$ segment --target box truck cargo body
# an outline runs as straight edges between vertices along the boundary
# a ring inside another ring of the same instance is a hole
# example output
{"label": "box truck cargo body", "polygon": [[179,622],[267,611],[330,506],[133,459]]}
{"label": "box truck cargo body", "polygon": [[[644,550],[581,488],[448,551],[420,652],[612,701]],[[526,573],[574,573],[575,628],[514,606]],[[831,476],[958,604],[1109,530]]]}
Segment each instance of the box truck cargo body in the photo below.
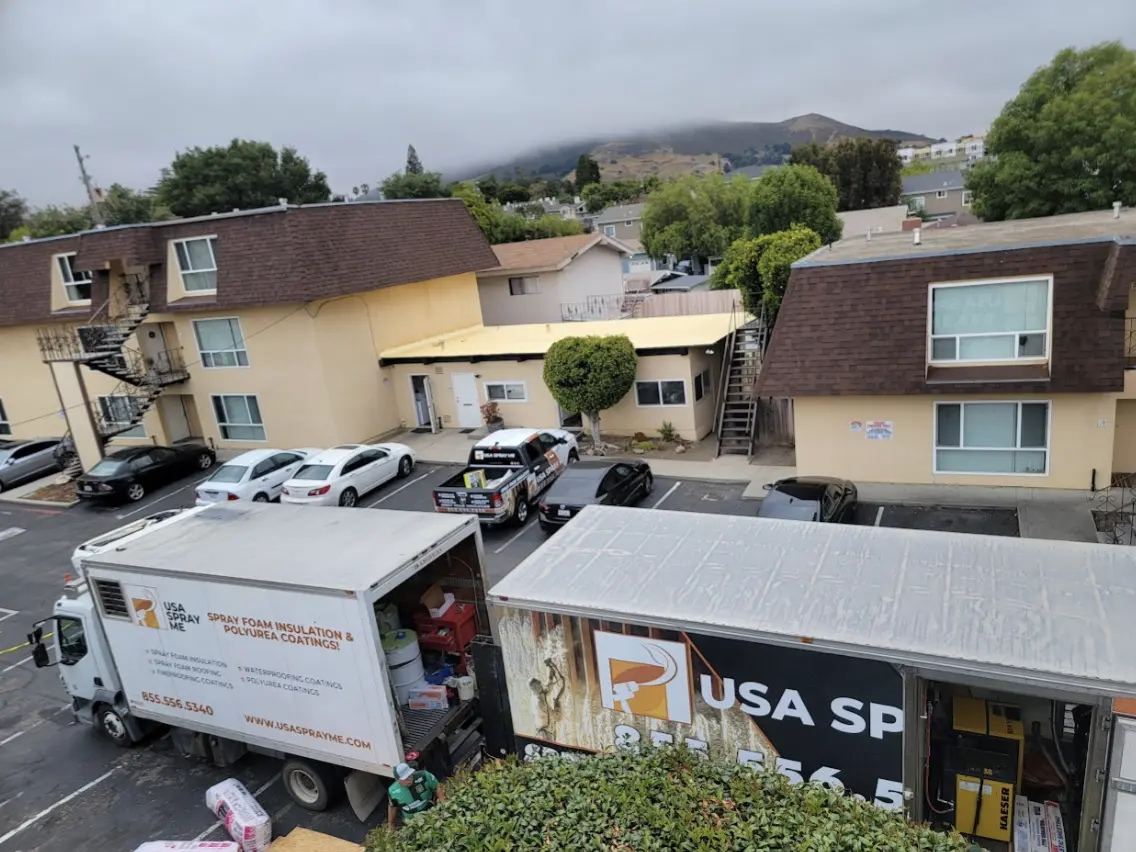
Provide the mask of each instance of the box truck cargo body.
{"label": "box truck cargo body", "polygon": [[674,742],[783,774],[794,782],[819,782],[981,840],[1010,841],[1017,797],[1039,805],[1063,824],[1067,848],[1081,852],[1125,849],[1136,834],[1136,721],[1124,715],[1136,692],[1136,550],[1111,546],[590,506],[492,589],[489,596],[501,645],[517,751],[525,757]]}
{"label": "box truck cargo body", "polygon": [[193,509],[183,518],[124,539],[113,548],[83,560],[82,588],[57,602],[53,617],[61,674],[77,715],[124,744],[140,739],[148,722],[173,726],[182,749],[228,764],[247,748],[388,778],[408,752],[425,750],[475,716],[475,700],[439,709],[415,710],[398,705],[380,635],[379,615],[389,619],[396,610],[408,625],[423,592],[439,582],[456,595],[454,606],[475,607],[478,633],[489,631],[482,579],[482,548],[477,519],[408,512],[250,504]]}

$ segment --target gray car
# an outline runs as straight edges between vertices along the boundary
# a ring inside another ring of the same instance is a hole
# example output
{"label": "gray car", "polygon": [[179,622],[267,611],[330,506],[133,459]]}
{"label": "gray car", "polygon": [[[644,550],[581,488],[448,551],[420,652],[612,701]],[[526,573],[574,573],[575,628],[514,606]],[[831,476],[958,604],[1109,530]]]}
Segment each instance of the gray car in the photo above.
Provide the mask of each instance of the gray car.
{"label": "gray car", "polygon": [[39,438],[28,440],[0,440],[0,492],[20,483],[38,478],[60,470],[60,465],[55,453],[60,443],[60,438]]}

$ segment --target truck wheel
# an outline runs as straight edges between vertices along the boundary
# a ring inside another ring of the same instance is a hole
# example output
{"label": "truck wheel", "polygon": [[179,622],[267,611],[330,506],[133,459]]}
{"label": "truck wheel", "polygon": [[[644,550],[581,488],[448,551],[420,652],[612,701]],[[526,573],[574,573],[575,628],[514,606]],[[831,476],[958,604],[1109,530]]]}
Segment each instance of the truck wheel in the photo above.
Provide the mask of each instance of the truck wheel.
{"label": "truck wheel", "polygon": [[523,526],[527,521],[529,513],[529,508],[527,494],[523,492],[517,495],[513,516],[513,521],[519,526]]}
{"label": "truck wheel", "polygon": [[119,747],[130,747],[133,743],[133,739],[123,719],[114,708],[108,705],[101,705],[96,714],[96,723],[99,731]]}
{"label": "truck wheel", "polygon": [[284,786],[289,795],[298,806],[307,810],[317,812],[326,810],[332,803],[338,790],[338,773],[331,767],[319,763],[291,757],[283,765],[281,775]]}

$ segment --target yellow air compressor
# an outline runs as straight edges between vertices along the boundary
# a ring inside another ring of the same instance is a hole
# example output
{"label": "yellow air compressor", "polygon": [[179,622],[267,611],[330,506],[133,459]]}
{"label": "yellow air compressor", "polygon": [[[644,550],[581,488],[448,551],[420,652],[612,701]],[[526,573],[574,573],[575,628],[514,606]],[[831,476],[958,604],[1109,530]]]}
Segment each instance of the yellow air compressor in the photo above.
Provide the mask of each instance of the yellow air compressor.
{"label": "yellow air compressor", "polygon": [[948,750],[946,771],[954,776],[955,809],[954,826],[962,834],[1008,842],[1012,831],[1014,795],[1021,785],[1024,751],[1024,730],[1019,707],[956,695],[953,699],[953,722],[954,742]]}

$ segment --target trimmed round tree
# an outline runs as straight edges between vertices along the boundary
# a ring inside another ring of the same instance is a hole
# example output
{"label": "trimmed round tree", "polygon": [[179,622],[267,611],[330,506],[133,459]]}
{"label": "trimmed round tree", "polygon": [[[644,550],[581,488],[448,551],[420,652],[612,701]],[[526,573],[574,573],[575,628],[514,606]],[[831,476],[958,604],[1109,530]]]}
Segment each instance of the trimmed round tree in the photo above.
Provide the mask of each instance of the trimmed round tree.
{"label": "trimmed round tree", "polygon": [[544,358],[543,379],[554,398],[565,411],[582,413],[588,418],[594,446],[597,452],[601,452],[600,422],[601,412],[617,404],[631,389],[635,379],[637,364],[637,355],[629,338],[625,335],[572,337],[561,339],[552,344]]}
{"label": "trimmed round tree", "polygon": [[368,852],[496,851],[595,850],[630,852],[753,850],[757,852],[812,850],[835,852],[966,852],[971,845],[958,834],[944,834],[906,820],[900,811],[887,810],[815,783],[793,784],[773,771],[760,771],[717,758],[703,757],[682,747],[650,748],[577,758],[546,757],[522,764],[511,758],[446,783],[446,800],[392,833],[382,826],[369,833],[366,845]]}

